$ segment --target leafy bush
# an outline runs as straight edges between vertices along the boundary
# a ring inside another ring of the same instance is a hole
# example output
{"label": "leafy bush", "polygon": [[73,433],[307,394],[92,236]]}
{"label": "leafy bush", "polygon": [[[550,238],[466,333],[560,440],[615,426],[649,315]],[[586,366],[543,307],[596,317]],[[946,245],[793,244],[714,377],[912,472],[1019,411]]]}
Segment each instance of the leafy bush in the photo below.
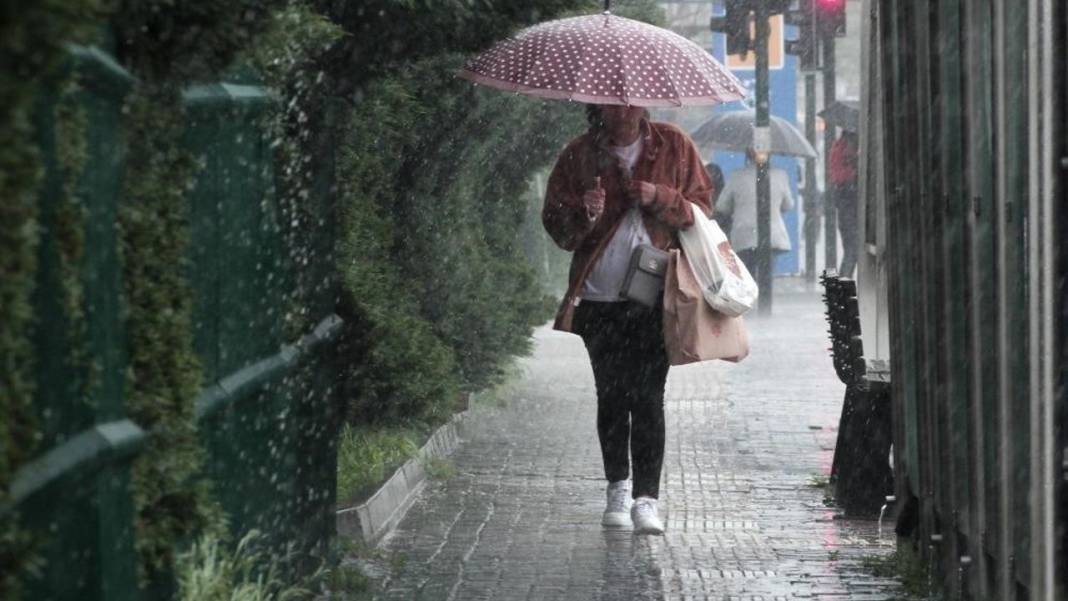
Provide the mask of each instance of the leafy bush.
{"label": "leafy bush", "polygon": [[565,141],[583,129],[580,106],[521,98],[476,88],[454,76],[463,59],[460,55],[447,55],[413,63],[396,76],[377,80],[366,87],[350,121],[355,125],[344,141],[339,168],[343,237],[339,266],[347,299],[361,323],[364,351],[351,383],[357,398],[353,417],[358,421],[377,422],[424,417],[442,403],[450,403],[458,389],[474,390],[493,382],[508,357],[528,351],[531,326],[549,317],[538,276],[524,256],[520,239],[527,208],[524,194],[532,171],[549,164]]}
{"label": "leafy bush", "polygon": [[210,80],[229,68],[238,54],[249,46],[269,25],[272,12],[286,5],[285,0],[203,0],[179,2],[172,0],[118,0],[114,4],[110,22],[116,33],[116,53],[121,63],[138,76],[152,82],[184,82],[194,80]]}
{"label": "leafy bush", "polygon": [[[542,237],[540,220],[531,220],[530,178],[550,166],[563,144],[586,129],[582,105],[531,99],[474,86],[455,76],[466,55],[443,52],[418,60],[399,61],[401,56],[422,55],[428,43],[456,50],[474,49],[526,21],[550,17],[566,10],[590,11],[594,3],[551,0],[520,5],[490,1],[484,11],[465,8],[462,3],[443,0],[435,3],[372,2],[334,16],[346,28],[357,15],[364,19],[338,46],[382,57],[367,68],[373,72],[384,61],[390,72],[355,84],[356,102],[340,147],[337,168],[343,243],[338,258],[345,301],[352,312],[359,368],[349,376],[353,399],[352,418],[357,422],[386,423],[445,414],[456,390],[477,390],[496,381],[509,357],[527,352],[532,325],[544,322],[556,307],[544,294],[543,276],[525,256],[532,227]],[[653,1],[627,2],[619,13],[654,21],[660,15]],[[419,34],[397,32],[400,21]]]}

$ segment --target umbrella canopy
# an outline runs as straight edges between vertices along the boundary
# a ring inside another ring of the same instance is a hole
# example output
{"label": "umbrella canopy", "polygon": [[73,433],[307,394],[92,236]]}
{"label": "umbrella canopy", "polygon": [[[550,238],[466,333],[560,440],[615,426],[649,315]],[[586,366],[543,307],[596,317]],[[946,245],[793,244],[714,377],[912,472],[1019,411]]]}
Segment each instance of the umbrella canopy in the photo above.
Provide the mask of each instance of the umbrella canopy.
{"label": "umbrella canopy", "polygon": [[530,27],[473,58],[460,72],[460,76],[489,87],[540,97],[594,103],[653,107],[662,106],[710,105],[741,99],[746,95],[745,87],[733,74],[698,45],[668,30],[606,13],[555,20]]}
{"label": "umbrella canopy", "polygon": [[836,101],[827,108],[817,114],[828,124],[832,126],[842,127],[844,130],[856,132],[859,130],[859,103],[856,101]]}
{"label": "umbrella canopy", "polygon": [[[710,120],[701,125],[692,135],[693,140],[700,146],[707,148],[742,152],[753,146],[753,136],[755,125],[755,110],[741,110],[721,113],[713,116]],[[774,154],[791,155],[810,158],[818,156],[816,151],[797,128],[787,121],[771,115],[769,127],[770,138],[768,152]]]}

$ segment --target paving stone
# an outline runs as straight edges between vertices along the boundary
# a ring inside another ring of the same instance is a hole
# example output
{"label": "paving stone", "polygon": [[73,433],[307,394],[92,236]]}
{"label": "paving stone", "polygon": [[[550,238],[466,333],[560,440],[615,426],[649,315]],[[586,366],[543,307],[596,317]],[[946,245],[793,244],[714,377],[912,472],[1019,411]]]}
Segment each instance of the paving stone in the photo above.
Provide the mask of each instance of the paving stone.
{"label": "paving stone", "polygon": [[662,537],[638,537],[627,531],[605,531],[598,525],[605,492],[595,426],[595,393],[588,358],[578,337],[542,329],[536,333],[534,353],[522,361],[523,377],[503,407],[474,407],[464,427],[465,441],[453,456],[457,474],[445,482],[432,483],[381,547],[386,557],[404,557],[395,569],[380,566],[379,599],[446,600],[697,600],[792,601],[802,599],[890,600],[897,590],[894,582],[869,575],[862,567],[864,557],[892,552],[892,539],[879,539],[875,522],[837,520],[833,508],[824,507],[822,489],[811,487],[811,477],[829,473],[844,387],[833,374],[819,298],[813,295],[791,294],[776,298],[775,317],[749,320],[753,354],[740,364],[714,362],[671,369],[666,396],[668,442],[661,497],[668,532]]}

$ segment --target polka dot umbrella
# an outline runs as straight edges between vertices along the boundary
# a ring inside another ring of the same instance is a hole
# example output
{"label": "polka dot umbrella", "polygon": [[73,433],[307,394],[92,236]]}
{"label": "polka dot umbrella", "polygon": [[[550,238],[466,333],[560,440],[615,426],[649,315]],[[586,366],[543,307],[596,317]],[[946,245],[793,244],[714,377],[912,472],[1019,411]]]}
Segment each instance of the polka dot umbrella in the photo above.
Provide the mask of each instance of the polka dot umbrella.
{"label": "polka dot umbrella", "polygon": [[461,77],[495,88],[544,98],[573,100],[585,103],[661,107],[717,104],[745,98],[745,86],[725,67],[698,45],[666,29],[605,13],[555,20],[530,27],[473,58],[460,72]]}

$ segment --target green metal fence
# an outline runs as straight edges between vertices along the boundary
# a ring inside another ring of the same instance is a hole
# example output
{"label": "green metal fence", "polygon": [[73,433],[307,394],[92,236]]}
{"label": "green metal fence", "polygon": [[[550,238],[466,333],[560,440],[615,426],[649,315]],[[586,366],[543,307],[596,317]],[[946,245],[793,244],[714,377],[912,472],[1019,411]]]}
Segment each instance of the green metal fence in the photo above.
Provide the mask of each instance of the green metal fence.
{"label": "green metal fence", "polygon": [[862,132],[867,155],[866,209],[885,232],[885,245],[869,247],[861,280],[885,269],[886,286],[881,288],[889,306],[898,504],[915,503],[917,521],[901,525],[928,560],[951,598],[995,600],[1064,599],[1065,465],[1063,328],[1063,209],[1056,195],[1063,190],[1065,164],[1053,140],[1063,135],[1064,75],[1053,70],[1065,54],[1065,10],[1061,3],[1038,0],[1027,2],[956,0],[868,0],[864,5],[871,18],[865,39],[870,72],[864,106],[868,121]]}
{"label": "green metal fence", "polygon": [[[342,321],[330,312],[333,296],[329,286],[320,286],[308,302],[320,311],[301,335],[286,334],[283,317],[292,306],[297,254],[284,234],[283,213],[275,187],[275,164],[262,119],[272,100],[264,89],[254,86],[218,83],[189,87],[182,96],[189,116],[184,144],[204,164],[188,197],[191,204],[190,283],[194,291],[194,346],[203,365],[205,387],[196,401],[198,428],[215,497],[227,515],[230,530],[238,535],[254,528],[266,533],[273,544],[294,546],[305,555],[322,554],[334,534],[336,441],[340,420],[333,349]],[[34,400],[42,430],[37,458],[20,469],[11,485],[11,502],[1,510],[14,511],[38,543],[40,570],[26,582],[26,599],[115,600],[150,598],[139,586],[129,465],[153,434],[125,417],[124,398],[127,358],[117,214],[124,175],[123,105],[125,96],[137,83],[107,55],[95,49],[73,48],[73,66],[80,89],[74,100],[86,118],[87,162],[77,181],[77,193],[85,212],[84,260],[74,268],[83,288],[84,335],[64,320],[60,231],[46,227],[41,232],[39,275],[35,292],[37,393]],[[40,202],[42,224],[61,209],[63,176],[59,163],[53,99],[42,99],[37,125],[47,174]],[[81,343],[89,362],[73,362],[69,350]]]}

